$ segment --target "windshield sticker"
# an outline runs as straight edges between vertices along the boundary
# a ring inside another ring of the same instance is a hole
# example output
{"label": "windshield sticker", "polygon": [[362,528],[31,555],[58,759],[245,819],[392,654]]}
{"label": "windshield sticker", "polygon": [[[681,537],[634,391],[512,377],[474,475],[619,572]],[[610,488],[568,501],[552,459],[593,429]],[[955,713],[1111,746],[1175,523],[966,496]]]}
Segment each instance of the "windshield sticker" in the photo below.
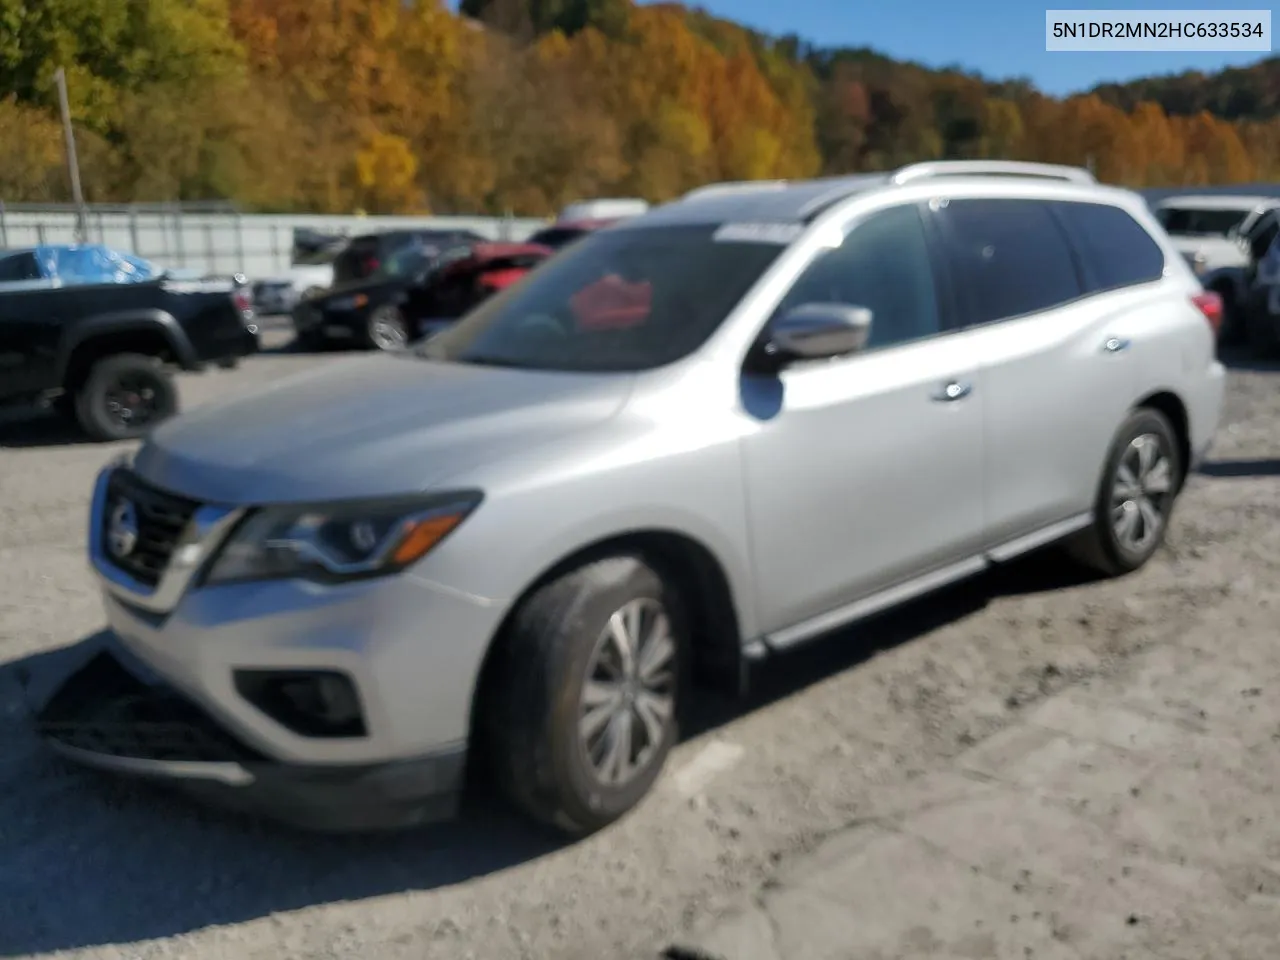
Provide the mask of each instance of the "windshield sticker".
{"label": "windshield sticker", "polygon": [[794,241],[805,229],[804,224],[780,222],[744,222],[740,223],[726,223],[716,230],[712,239],[717,242],[748,242],[787,245]]}

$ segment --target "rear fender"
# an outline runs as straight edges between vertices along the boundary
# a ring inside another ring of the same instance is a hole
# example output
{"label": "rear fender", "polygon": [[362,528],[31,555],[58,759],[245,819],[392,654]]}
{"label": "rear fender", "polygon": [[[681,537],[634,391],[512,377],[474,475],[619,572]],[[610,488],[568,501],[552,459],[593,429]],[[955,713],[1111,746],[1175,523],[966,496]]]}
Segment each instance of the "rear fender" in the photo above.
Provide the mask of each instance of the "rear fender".
{"label": "rear fender", "polygon": [[60,343],[58,373],[60,381],[65,377],[70,360],[78,347],[87,342],[120,334],[137,333],[158,334],[163,338],[178,365],[187,370],[198,369],[199,365],[195,351],[187,335],[175,318],[166,311],[152,308],[104,313],[87,318],[69,329]]}

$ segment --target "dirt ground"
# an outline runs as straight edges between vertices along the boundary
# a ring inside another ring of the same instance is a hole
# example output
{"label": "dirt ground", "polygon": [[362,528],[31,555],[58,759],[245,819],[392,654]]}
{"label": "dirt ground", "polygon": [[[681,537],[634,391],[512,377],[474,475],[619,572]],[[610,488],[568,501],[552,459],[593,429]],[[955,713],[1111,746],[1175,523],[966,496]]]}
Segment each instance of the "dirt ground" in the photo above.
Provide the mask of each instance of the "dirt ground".
{"label": "dirt ground", "polygon": [[[732,907],[829,836],[891,796],[950,771],[961,754],[1020,721],[1046,698],[1084,683],[1101,696],[1146,653],[1194,634],[1201,649],[1230,644],[1244,611],[1256,612],[1258,585],[1275,584],[1280,566],[1280,370],[1239,365],[1230,375],[1228,408],[1209,464],[1189,483],[1165,548],[1141,574],[1109,583],[1080,583],[1051,557],[1033,558],[808,648],[772,666],[747,704],[708,699],[656,791],[633,816],[583,843],[558,847],[482,795],[459,823],[390,838],[312,838],[210,812],[169,796],[76,771],[44,753],[25,730],[16,671],[40,655],[94,634],[104,622],[84,557],[86,506],[93,475],[118,448],[80,443],[48,422],[0,419],[0,956],[163,957],[239,960],[350,957],[378,960],[647,957]],[[188,407],[342,356],[266,354],[237,370],[185,378],[181,388]]]}

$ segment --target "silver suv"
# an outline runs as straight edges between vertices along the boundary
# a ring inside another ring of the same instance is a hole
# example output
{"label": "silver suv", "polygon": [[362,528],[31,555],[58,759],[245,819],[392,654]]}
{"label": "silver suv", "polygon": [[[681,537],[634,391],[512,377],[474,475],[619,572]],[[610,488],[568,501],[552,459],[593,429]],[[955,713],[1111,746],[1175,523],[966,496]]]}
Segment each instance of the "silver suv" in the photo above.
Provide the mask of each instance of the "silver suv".
{"label": "silver suv", "polygon": [[1219,420],[1225,377],[1213,354],[1220,299],[1204,292],[1138,195],[1097,185],[1083,170],[1020,164],[954,163],[812,182],[719,185],[701,190],[575,244],[441,334],[403,353],[355,359],[278,383],[259,395],[196,410],[157,429],[131,460],[104,469],[93,497],[89,544],[112,630],[104,646],[42,706],[38,720],[50,743],[86,764],[182,782],[191,789],[323,829],[419,823],[454,811],[468,759],[484,758],[511,799],[533,816],[575,835],[598,829],[634,806],[657,779],[696,681],[740,684],[749,664],[1054,541],[1107,575],[1137,570],[1159,546],[1188,468],[1207,448]]}

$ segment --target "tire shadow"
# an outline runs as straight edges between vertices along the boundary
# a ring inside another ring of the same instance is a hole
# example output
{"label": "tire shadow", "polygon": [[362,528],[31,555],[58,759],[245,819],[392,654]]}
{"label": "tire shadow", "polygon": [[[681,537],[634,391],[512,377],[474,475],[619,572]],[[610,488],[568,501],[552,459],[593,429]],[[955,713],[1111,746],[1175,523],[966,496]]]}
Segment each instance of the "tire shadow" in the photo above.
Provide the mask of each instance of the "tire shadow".
{"label": "tire shadow", "polygon": [[61,416],[46,408],[0,412],[0,449],[8,448],[13,449],[61,446],[93,443],[72,419]]}
{"label": "tire shadow", "polygon": [[683,731],[686,740],[704,735],[742,716],[799,693],[833,675],[855,668],[880,653],[906,644],[933,631],[980,612],[995,598],[1061,590],[1096,582],[1099,576],[1065,559],[1059,550],[1049,547],[996,567],[932,594],[772,656],[752,668],[749,694],[741,700],[719,692],[696,698],[685,717]]}

